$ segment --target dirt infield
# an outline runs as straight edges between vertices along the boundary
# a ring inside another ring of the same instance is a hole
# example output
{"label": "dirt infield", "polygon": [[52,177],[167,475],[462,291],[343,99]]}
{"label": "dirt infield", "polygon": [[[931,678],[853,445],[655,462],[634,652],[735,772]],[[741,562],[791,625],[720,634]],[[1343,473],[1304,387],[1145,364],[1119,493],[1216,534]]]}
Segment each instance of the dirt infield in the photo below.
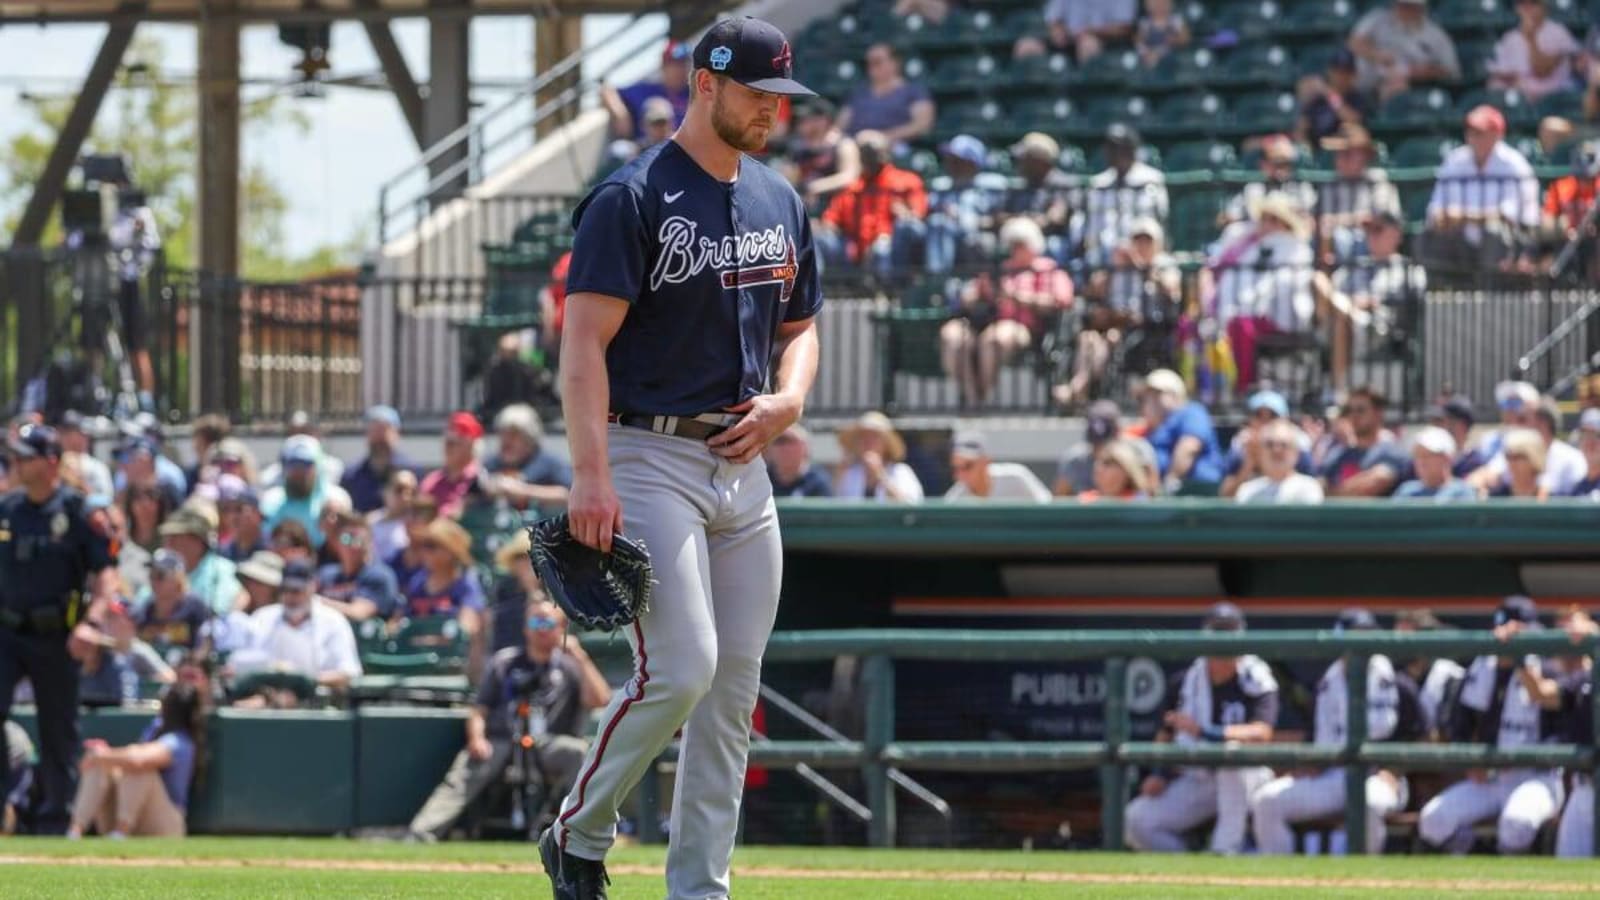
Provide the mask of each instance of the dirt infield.
{"label": "dirt infield", "polygon": [[[906,870],[735,866],[734,876],[749,878],[809,879],[828,881],[983,883],[1025,882],[1038,884],[1156,886],[1267,889],[1331,889],[1486,894],[1551,894],[1600,895],[1600,886],[1553,881],[1237,876],[1143,873],[1085,873],[993,870]],[[395,873],[543,874],[538,864],[306,859],[231,859],[148,857],[81,857],[0,855],[0,866],[30,864],[53,866],[212,869],[281,869],[301,871],[365,871]],[[609,867],[612,874],[645,876],[662,875],[660,867],[624,864]]]}

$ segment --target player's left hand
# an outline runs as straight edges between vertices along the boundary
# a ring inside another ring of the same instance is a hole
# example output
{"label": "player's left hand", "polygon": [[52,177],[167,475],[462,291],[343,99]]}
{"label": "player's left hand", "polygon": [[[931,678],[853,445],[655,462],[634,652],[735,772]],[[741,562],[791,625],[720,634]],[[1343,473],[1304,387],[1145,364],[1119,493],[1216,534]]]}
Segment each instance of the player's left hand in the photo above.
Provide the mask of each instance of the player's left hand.
{"label": "player's left hand", "polygon": [[1165,718],[1165,724],[1175,731],[1191,735],[1198,735],[1201,730],[1198,723],[1188,714],[1177,711],[1170,711]]}
{"label": "player's left hand", "polygon": [[713,453],[740,464],[748,463],[756,459],[770,442],[798,420],[802,411],[801,401],[782,394],[762,394],[727,408],[726,412],[743,414],[741,420],[724,432],[706,442]]}

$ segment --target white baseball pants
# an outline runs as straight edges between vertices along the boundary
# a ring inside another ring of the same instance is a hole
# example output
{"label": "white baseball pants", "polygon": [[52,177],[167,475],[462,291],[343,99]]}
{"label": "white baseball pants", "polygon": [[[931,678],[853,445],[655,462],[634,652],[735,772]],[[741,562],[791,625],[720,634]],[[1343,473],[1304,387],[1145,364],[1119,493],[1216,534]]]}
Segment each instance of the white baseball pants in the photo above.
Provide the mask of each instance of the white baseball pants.
{"label": "white baseball pants", "polygon": [[1473,825],[1497,815],[1497,846],[1500,853],[1522,853],[1528,851],[1536,839],[1539,828],[1560,811],[1564,790],[1559,772],[1521,769],[1498,772],[1482,783],[1466,779],[1451,785],[1427,803],[1421,811],[1418,827],[1421,837],[1429,844],[1453,853],[1466,853],[1471,847]]}
{"label": "white baseball pants", "polygon": [[778,524],[768,474],[760,461],[740,466],[713,455],[702,442],[613,425],[609,431],[609,463],[624,514],[624,533],[646,543],[657,581],[648,611],[627,631],[635,656],[635,674],[623,690],[616,692],[554,828],[564,850],[583,858],[601,860],[614,841],[618,808],[681,726],[684,730],[673,797],[666,873],[669,900],[722,900],[729,895],[729,877],[763,653],[776,616],[782,561]]}
{"label": "white baseball pants", "polygon": [[1559,824],[1556,851],[1557,856],[1569,858],[1590,858],[1593,854],[1593,784],[1588,778],[1580,776],[1576,779]]}
{"label": "white baseball pants", "polygon": [[1210,849],[1218,853],[1238,853],[1244,849],[1251,795],[1272,778],[1271,768],[1263,767],[1209,769],[1186,769],[1168,783],[1165,790],[1156,797],[1138,796],[1128,804],[1125,816],[1125,843],[1130,849],[1165,852],[1180,852],[1187,849],[1184,833],[1215,817]]}
{"label": "white baseball pants", "polygon": [[[1252,797],[1252,823],[1258,851],[1265,854],[1289,854],[1295,852],[1292,824],[1341,814],[1345,805],[1346,771],[1339,767],[1331,767],[1315,775],[1279,777],[1262,786]],[[1366,779],[1366,853],[1381,853],[1386,835],[1385,816],[1405,806],[1404,782],[1392,782],[1384,776],[1373,774]]]}

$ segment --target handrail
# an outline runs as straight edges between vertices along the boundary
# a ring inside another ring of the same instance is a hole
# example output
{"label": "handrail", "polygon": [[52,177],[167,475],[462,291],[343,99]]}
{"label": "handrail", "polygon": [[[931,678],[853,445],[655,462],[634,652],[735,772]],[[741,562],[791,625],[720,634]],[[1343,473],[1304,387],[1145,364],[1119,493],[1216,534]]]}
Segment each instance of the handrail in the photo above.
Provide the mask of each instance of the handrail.
{"label": "handrail", "polygon": [[[428,148],[412,163],[383,183],[379,190],[378,211],[378,239],[380,244],[387,241],[391,213],[425,201],[459,177],[482,171],[481,165],[483,158],[515,137],[525,136],[540,124],[582,100],[587,91],[604,81],[604,76],[585,80],[580,77],[556,97],[534,107],[526,119],[516,121],[504,137],[485,143],[482,138],[486,128],[501,119],[514,109],[528,110],[527,99],[577,70],[581,76],[580,64],[597,49],[623,37],[647,16],[640,12],[601,39],[588,45],[557,63],[497,105],[447,134]],[[427,171],[430,165],[464,146],[465,152],[438,174],[432,175],[416,195],[398,203],[391,203],[390,195],[401,188],[403,182]],[[658,27],[646,29],[643,37],[629,44],[622,58],[632,58],[669,35],[668,26],[664,23]]]}
{"label": "handrail", "polygon": [[[1425,744],[1367,740],[1367,668],[1371,654],[1447,656],[1486,655],[1597,656],[1600,641],[1592,637],[1574,642],[1564,632],[1523,633],[1501,642],[1486,632],[1445,631],[1422,633],[1293,630],[1241,633],[1139,630],[1017,630],[857,629],[773,634],[765,656],[768,661],[808,661],[845,655],[862,656],[866,725],[860,760],[870,808],[869,837],[874,846],[892,846],[896,841],[893,786],[885,774],[891,763],[912,768],[925,759],[935,768],[987,760],[990,741],[952,741],[929,746],[894,741],[894,660],[902,659],[940,660],[944,662],[1104,660],[1106,682],[1105,741],[1011,742],[999,747],[1009,770],[1099,767],[1102,834],[1105,849],[1122,849],[1124,807],[1129,789],[1127,766],[1137,763],[1200,765],[1340,765],[1346,769],[1345,828],[1351,847],[1364,847],[1366,823],[1365,777],[1370,766],[1392,765],[1404,769],[1460,769],[1496,766],[1583,768],[1600,781],[1600,714],[1590,741],[1584,744],[1546,744],[1508,748],[1470,744]],[[1338,747],[1303,744],[1162,744],[1130,741],[1128,659],[1134,657],[1170,659],[1248,654],[1303,659],[1346,658],[1346,743]],[[1600,665],[1591,668],[1596,708],[1600,711]],[[844,765],[846,748],[831,743],[833,761]],[[781,753],[781,741],[761,747]],[[1593,852],[1600,856],[1599,831]]]}

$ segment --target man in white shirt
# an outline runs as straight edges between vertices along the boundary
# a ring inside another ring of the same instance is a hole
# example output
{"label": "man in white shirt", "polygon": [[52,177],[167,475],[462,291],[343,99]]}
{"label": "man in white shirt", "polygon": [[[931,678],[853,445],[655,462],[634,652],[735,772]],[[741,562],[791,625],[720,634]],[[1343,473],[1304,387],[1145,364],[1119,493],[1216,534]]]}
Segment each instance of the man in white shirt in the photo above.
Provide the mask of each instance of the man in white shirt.
{"label": "man in white shirt", "polygon": [[1081,220],[1078,224],[1085,257],[1091,265],[1105,265],[1113,250],[1129,237],[1133,223],[1143,217],[1164,223],[1168,212],[1168,199],[1163,172],[1138,160],[1138,152],[1143,142],[1137,131],[1123,123],[1113,123],[1106,131],[1104,147],[1108,167],[1090,179]]}
{"label": "man in white shirt", "polygon": [[350,622],[342,615],[313,596],[314,573],[309,562],[293,559],[284,564],[278,595],[279,602],[259,609],[250,618],[251,639],[242,667],[236,653],[232,660],[237,668],[298,672],[314,680],[320,686],[341,690],[363,672]]}
{"label": "man in white shirt", "polygon": [[1448,33],[1428,16],[1426,0],[1396,0],[1386,8],[1375,9],[1363,16],[1352,31],[1348,46],[1358,59],[1358,85],[1362,91],[1377,91],[1382,101],[1421,82],[1454,81],[1462,75],[1459,57]]}
{"label": "man in white shirt", "polygon": [[1539,184],[1531,165],[1523,155],[1503,141],[1507,125],[1501,111],[1489,105],[1481,105],[1468,112],[1465,124],[1465,145],[1450,151],[1437,171],[1434,190],[1427,209],[1428,226],[1422,241],[1422,256],[1430,269],[1437,268],[1469,271],[1497,266],[1516,252],[1524,231],[1540,223]]}
{"label": "man in white shirt", "polygon": [[1041,503],[1051,502],[1051,492],[1034,473],[1021,464],[992,462],[983,435],[975,432],[962,432],[955,435],[952,443],[951,466],[956,482],[946,493],[945,500],[992,500]]}
{"label": "man in white shirt", "polygon": [[[1534,411],[1529,426],[1538,432],[1546,445],[1546,461],[1544,471],[1539,477],[1539,484],[1552,496],[1569,496],[1577,484],[1587,476],[1588,468],[1586,457],[1579,449],[1557,438],[1561,415],[1559,407],[1553,399],[1542,397]],[[1493,490],[1508,479],[1508,465],[1503,445],[1489,462],[1468,477],[1468,482],[1481,491]]]}
{"label": "man in white shirt", "polygon": [[1517,27],[1505,33],[1495,45],[1494,54],[1487,66],[1490,87],[1516,89],[1530,100],[1536,101],[1549,94],[1570,89],[1574,86],[1572,62],[1581,49],[1577,40],[1565,26],[1549,19],[1546,0],[1516,0],[1514,7],[1519,21]]}
{"label": "man in white shirt", "polygon": [[1235,501],[1242,504],[1272,505],[1319,504],[1324,501],[1324,491],[1316,479],[1295,470],[1301,449],[1300,434],[1298,429],[1286,419],[1280,418],[1272,421],[1262,428],[1259,438],[1263,450],[1260,455],[1261,475],[1240,485]]}

